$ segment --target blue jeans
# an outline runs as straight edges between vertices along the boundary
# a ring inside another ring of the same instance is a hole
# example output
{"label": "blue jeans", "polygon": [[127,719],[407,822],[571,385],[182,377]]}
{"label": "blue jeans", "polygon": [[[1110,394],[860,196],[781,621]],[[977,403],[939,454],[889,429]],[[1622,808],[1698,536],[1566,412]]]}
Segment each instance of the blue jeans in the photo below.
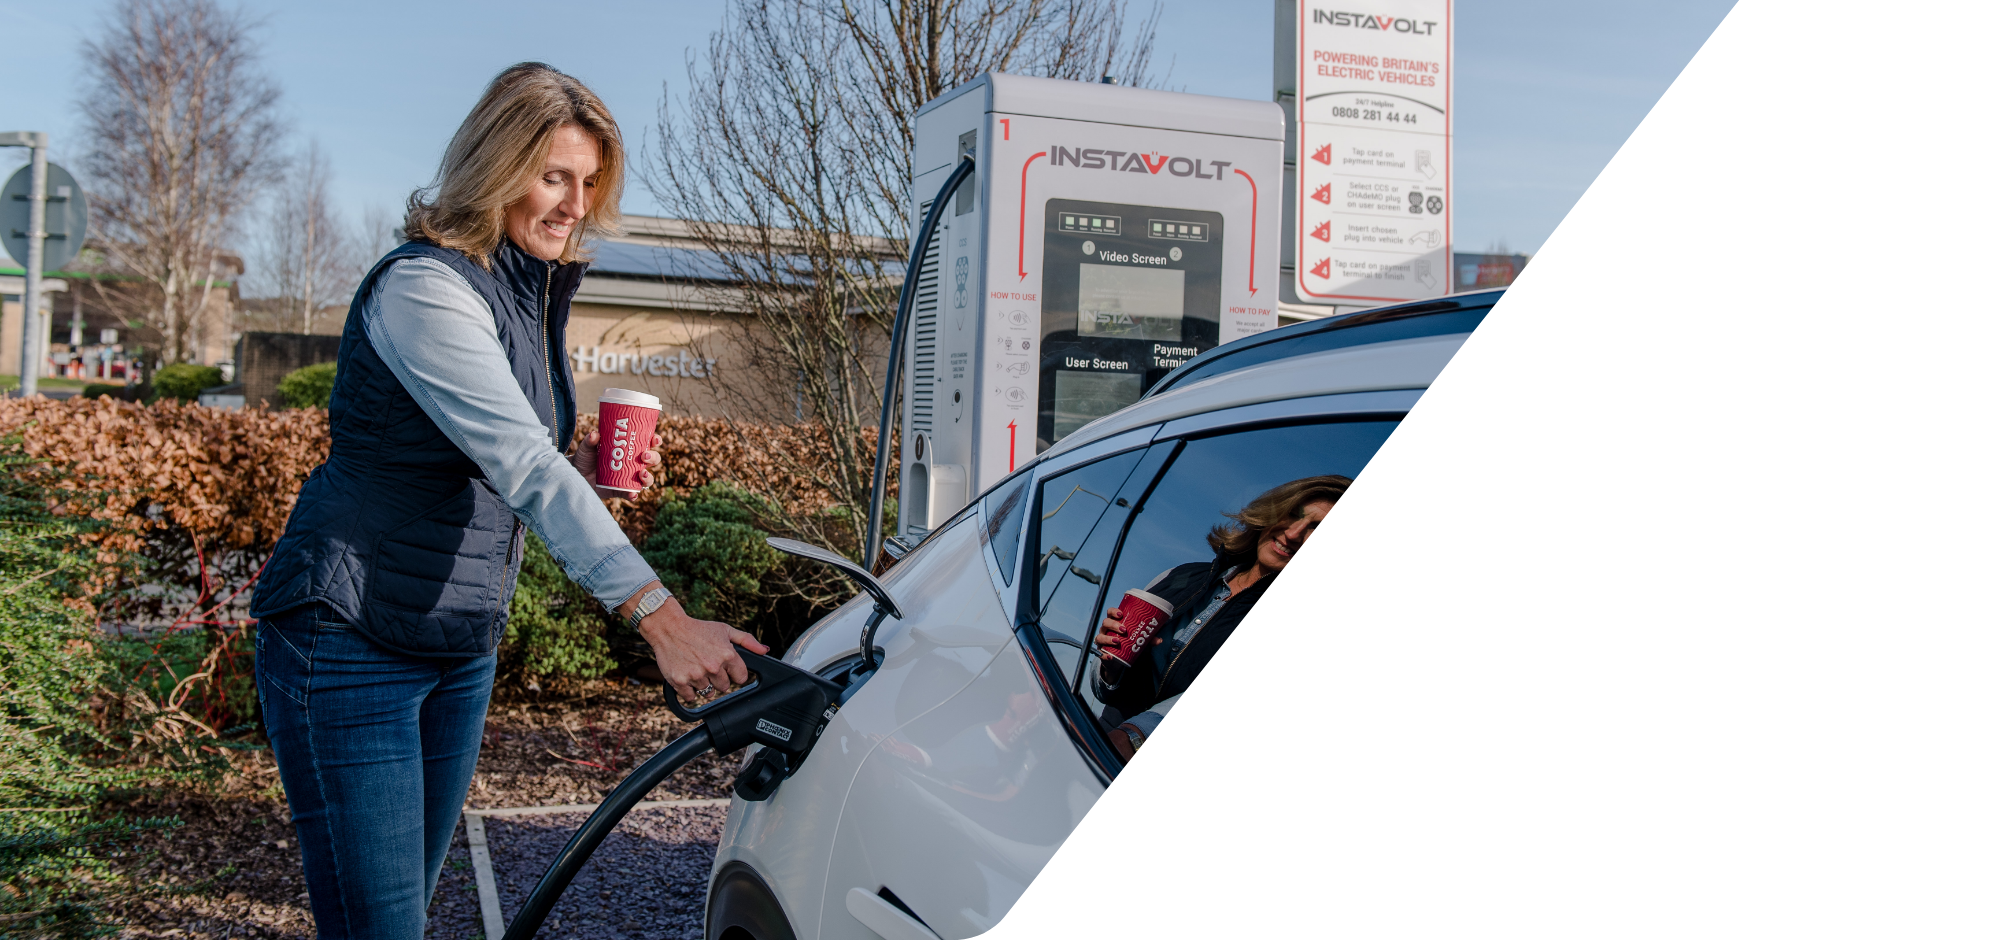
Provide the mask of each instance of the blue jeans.
{"label": "blue jeans", "polygon": [[319,937],[377,940],[421,940],[428,907],[475,769],[495,670],[495,654],[467,659],[427,659],[404,656],[379,647],[325,606],[314,604],[262,619],[256,634],[256,679],[266,727],[294,818]]}

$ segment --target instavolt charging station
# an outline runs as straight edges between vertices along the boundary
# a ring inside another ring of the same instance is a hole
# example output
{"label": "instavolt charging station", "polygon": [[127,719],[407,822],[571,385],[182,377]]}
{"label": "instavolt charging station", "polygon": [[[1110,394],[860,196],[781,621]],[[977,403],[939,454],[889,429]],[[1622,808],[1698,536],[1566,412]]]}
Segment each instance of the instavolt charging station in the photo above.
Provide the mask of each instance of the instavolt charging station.
{"label": "instavolt charging station", "polygon": [[992,73],[965,84],[928,104],[916,117],[913,193],[922,216],[965,156],[973,158],[973,176],[960,183],[920,263],[904,354],[905,394],[900,417],[901,537],[915,541],[1002,477],[1089,421],[1132,403],[1166,373],[1206,349],[1277,326],[1284,117],[1277,104]]}

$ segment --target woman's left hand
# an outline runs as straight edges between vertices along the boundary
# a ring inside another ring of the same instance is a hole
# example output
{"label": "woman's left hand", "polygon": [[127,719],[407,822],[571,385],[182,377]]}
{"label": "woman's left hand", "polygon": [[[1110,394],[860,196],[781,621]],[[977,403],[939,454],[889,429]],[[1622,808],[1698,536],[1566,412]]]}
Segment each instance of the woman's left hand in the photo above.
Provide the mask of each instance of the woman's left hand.
{"label": "woman's left hand", "polygon": [[[605,490],[598,486],[597,461],[600,438],[599,429],[590,432],[572,456],[571,460],[576,469],[590,485],[596,487],[597,495],[606,498],[627,498],[629,494],[615,490]],[[638,470],[636,482],[644,489],[654,484],[655,478],[648,468],[661,464],[660,450],[664,441],[660,435],[653,433],[649,447],[641,454],[640,461],[644,468]]]}

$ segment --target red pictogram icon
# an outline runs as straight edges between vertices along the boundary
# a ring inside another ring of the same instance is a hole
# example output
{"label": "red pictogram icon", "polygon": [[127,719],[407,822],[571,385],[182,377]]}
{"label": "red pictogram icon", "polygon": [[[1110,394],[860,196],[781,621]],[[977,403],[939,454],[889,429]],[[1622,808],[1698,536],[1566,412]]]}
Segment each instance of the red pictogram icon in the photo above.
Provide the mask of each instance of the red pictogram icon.
{"label": "red pictogram icon", "polygon": [[1312,198],[1324,204],[1330,204],[1331,200],[1331,188],[1332,184],[1325,184],[1312,194]]}
{"label": "red pictogram icon", "polygon": [[1331,241],[1331,222],[1324,222],[1311,232],[1312,236],[1322,241],[1327,242]]}
{"label": "red pictogram icon", "polygon": [[1331,260],[1327,258],[1323,258],[1310,272],[1315,276],[1321,278],[1328,278],[1332,277],[1332,271]]}
{"label": "red pictogram icon", "polygon": [[1014,472],[1016,465],[1015,466],[1016,451],[1016,434],[1017,426],[1015,421],[1011,421],[1007,426],[1009,433],[1009,470]]}
{"label": "red pictogram icon", "polygon": [[1325,165],[1332,165],[1332,144],[1328,144],[1323,146],[1312,155],[1313,159]]}

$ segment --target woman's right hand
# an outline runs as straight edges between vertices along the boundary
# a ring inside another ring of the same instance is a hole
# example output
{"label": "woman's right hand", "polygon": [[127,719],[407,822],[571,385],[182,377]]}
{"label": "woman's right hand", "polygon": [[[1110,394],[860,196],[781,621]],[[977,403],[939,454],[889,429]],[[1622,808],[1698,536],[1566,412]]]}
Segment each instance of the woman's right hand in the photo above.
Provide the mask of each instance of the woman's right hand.
{"label": "woman's right hand", "polygon": [[1121,644],[1126,634],[1123,612],[1118,608],[1109,608],[1101,625],[1101,630],[1095,639],[1096,645],[1103,647],[1111,646],[1115,650],[1121,649]]}
{"label": "woman's right hand", "polygon": [[638,625],[639,632],[650,644],[660,673],[688,706],[706,692],[723,692],[746,684],[750,672],[733,646],[737,645],[765,655],[770,649],[751,635],[720,622],[697,620],[686,613],[674,595]]}

